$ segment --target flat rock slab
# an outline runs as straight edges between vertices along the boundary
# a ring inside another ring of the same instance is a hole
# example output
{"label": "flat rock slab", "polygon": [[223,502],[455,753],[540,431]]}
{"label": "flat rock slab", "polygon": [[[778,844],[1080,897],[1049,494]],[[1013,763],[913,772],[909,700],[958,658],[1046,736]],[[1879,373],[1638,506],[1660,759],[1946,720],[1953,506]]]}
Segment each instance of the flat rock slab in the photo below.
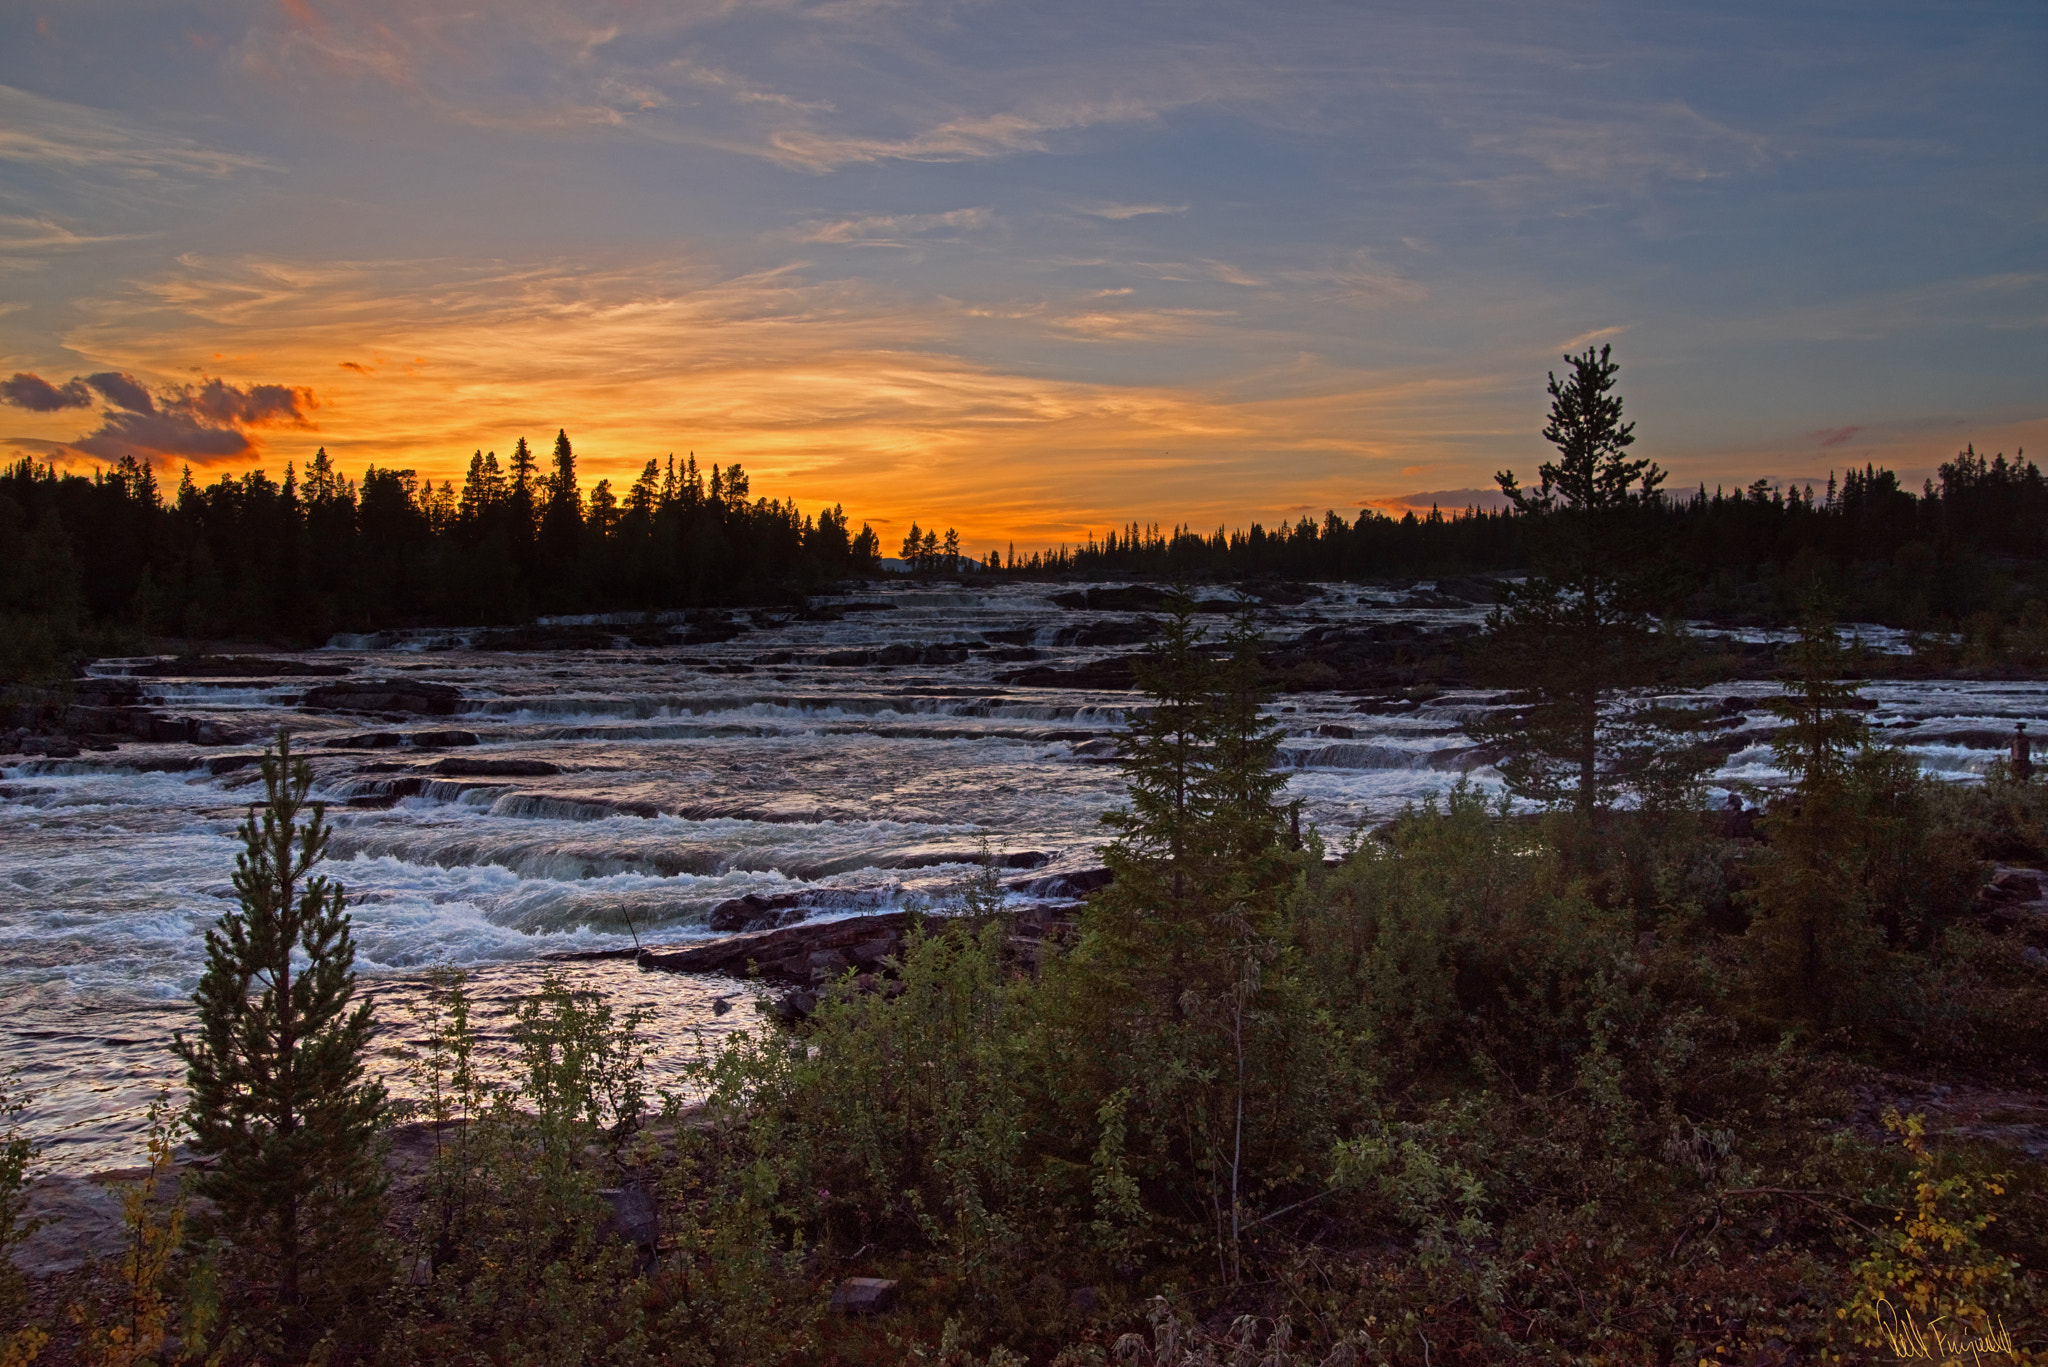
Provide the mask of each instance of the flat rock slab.
{"label": "flat rock slab", "polygon": [[870,965],[899,950],[907,919],[906,912],[893,912],[792,926],[680,948],[644,950],[636,957],[640,967],[665,971],[715,974],[744,978],[752,968],[765,980],[804,984],[813,981],[813,969],[859,964]]}
{"label": "flat rock slab", "polygon": [[346,683],[320,686],[307,691],[303,702],[309,707],[343,711],[408,713],[434,715],[447,715],[456,712],[462,700],[461,691],[453,686],[418,680],[353,680]]}
{"label": "flat rock slab", "polygon": [[61,1176],[44,1176],[31,1183],[26,1193],[25,1218],[44,1223],[12,1249],[12,1261],[22,1273],[32,1276],[49,1276],[68,1272],[120,1253],[125,1249],[126,1237],[120,1193],[90,1179]]}

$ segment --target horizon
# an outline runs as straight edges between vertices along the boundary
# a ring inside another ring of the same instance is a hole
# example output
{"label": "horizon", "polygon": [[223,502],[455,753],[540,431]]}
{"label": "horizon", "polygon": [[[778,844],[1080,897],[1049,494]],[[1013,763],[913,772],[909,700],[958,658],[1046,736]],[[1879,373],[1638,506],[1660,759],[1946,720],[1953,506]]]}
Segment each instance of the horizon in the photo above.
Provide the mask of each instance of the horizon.
{"label": "horizon", "polygon": [[2048,439],[2047,113],[2031,95],[2048,37],[2033,6],[1989,3],[1958,13],[1747,6],[1706,15],[1597,4],[1539,15],[1419,6],[1096,10],[1047,3],[1000,13],[938,5],[695,6],[656,14],[608,4],[451,9],[289,1],[261,12],[204,4],[17,13],[0,21],[0,267],[10,278],[0,323],[0,451],[82,470],[131,453],[201,480],[328,453],[353,474],[373,463],[459,484],[470,454],[569,430],[584,485],[628,482],[648,458],[744,464],[762,494],[846,510],[892,545],[911,522],[959,528],[965,549],[1073,544],[1129,523],[1269,528],[1330,510],[1487,506],[1495,469],[1530,477],[1546,457],[1544,379],[1571,349],[1611,341],[1630,418],[1672,487],[1814,484],[1866,462],[1895,469],[1910,490],[1965,447],[2013,458]]}

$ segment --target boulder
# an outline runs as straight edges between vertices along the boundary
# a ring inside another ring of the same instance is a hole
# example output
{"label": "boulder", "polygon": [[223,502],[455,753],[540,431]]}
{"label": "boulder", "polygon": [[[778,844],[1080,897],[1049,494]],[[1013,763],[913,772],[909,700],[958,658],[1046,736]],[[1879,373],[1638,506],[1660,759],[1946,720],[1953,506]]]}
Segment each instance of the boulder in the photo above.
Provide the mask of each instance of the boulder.
{"label": "boulder", "polygon": [[658,1212],[651,1196],[643,1187],[631,1185],[621,1188],[600,1190],[597,1194],[608,1206],[608,1212],[599,1229],[599,1239],[628,1243],[638,1247],[642,1269],[652,1266],[658,1250],[659,1234]]}
{"label": "boulder", "polygon": [[473,746],[479,743],[479,737],[473,732],[463,730],[446,729],[412,732],[404,738],[411,747],[418,749],[431,749]]}
{"label": "boulder", "polygon": [[1437,593],[1473,604],[1492,604],[1499,601],[1499,588],[1495,581],[1474,577],[1456,577],[1438,580]]}
{"label": "boulder", "polygon": [[831,1309],[837,1313],[847,1315],[871,1315],[883,1313],[893,1308],[896,1302],[899,1285],[898,1280],[861,1277],[847,1278],[835,1288],[831,1301]]}
{"label": "boulder", "polygon": [[801,908],[805,894],[781,894],[773,896],[747,894],[718,904],[710,912],[707,923],[711,930],[723,933],[731,933],[775,928],[791,919],[786,913]]}

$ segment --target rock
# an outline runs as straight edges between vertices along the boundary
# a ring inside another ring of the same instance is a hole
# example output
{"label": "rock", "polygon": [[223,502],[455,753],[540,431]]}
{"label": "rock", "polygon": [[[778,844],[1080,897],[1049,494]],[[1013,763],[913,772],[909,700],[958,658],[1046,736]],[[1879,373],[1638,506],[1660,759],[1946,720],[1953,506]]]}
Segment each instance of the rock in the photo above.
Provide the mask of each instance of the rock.
{"label": "rock", "polygon": [[1007,885],[1010,890],[1041,898],[1079,899],[1088,893],[1110,885],[1113,876],[1108,868],[1098,867],[1030,879],[1014,880]]}
{"label": "rock", "polygon": [[836,1287],[831,1300],[831,1309],[837,1313],[849,1315],[871,1315],[883,1313],[894,1307],[900,1282],[892,1279],[856,1277],[844,1280]]}
{"label": "rock", "polygon": [[1160,632],[1159,622],[1150,618],[1140,618],[1126,622],[1100,621],[1077,628],[1065,629],[1056,633],[1054,644],[1087,647],[1142,644],[1156,637]]}
{"label": "rock", "polygon": [[200,656],[157,660],[129,671],[134,677],[229,678],[252,678],[298,676],[343,677],[349,673],[348,667],[336,664],[317,664],[295,660],[248,656]]}
{"label": "rock", "polygon": [[817,994],[809,989],[795,989],[776,998],[772,1008],[775,1015],[785,1023],[793,1023],[806,1017],[816,1010],[818,1002]]}
{"label": "rock", "polygon": [[[810,986],[811,955],[830,950],[840,951],[850,961],[859,953],[861,962],[872,962],[900,948],[906,913],[890,912],[825,922],[813,922],[675,949],[648,949],[636,957],[640,967],[665,971],[723,974],[734,977],[747,977],[751,965],[759,970],[762,977],[804,987]],[[876,955],[872,948],[878,940],[889,946]]]}
{"label": "rock", "polygon": [[1044,665],[1013,672],[1002,677],[1000,681],[1005,684],[1029,687],[1084,689],[1094,691],[1124,691],[1135,687],[1135,663],[1139,656],[1117,656],[1096,660],[1075,668],[1061,669]]}
{"label": "rock", "polygon": [[757,894],[749,894],[716,904],[706,921],[710,929],[724,933],[771,929],[788,922],[787,912],[802,907],[805,894],[782,894],[770,897]]}
{"label": "rock", "polygon": [[534,760],[452,757],[437,761],[427,767],[427,772],[450,777],[525,777],[554,775],[563,772],[560,766],[546,761]]}
{"label": "rock", "polygon": [[1475,577],[1455,577],[1438,581],[1437,592],[1442,595],[1475,604],[1492,604],[1499,601],[1498,585],[1493,581]]}
{"label": "rock", "polygon": [[361,680],[319,686],[306,692],[304,703],[308,707],[361,712],[392,712],[434,715],[448,715],[456,712],[462,700],[461,691],[453,686],[417,680]]}
{"label": "rock", "polygon": [[49,1276],[71,1272],[102,1259],[118,1256],[126,1249],[127,1237],[120,1193],[90,1179],[51,1175],[33,1180],[25,1193],[24,1218],[43,1222],[40,1228],[16,1245],[11,1254],[16,1267],[30,1276]]}
{"label": "rock", "polygon": [[418,749],[431,749],[473,746],[479,743],[478,735],[469,731],[449,729],[413,732],[407,735],[404,740],[412,747]]}
{"label": "rock", "polygon": [[324,748],[353,749],[397,749],[403,744],[403,737],[397,732],[378,732],[374,733],[359,733],[325,739],[318,743]]}
{"label": "rock", "polygon": [[652,1265],[658,1250],[659,1233],[658,1214],[650,1194],[642,1187],[630,1185],[622,1188],[601,1190],[597,1193],[610,1209],[598,1232],[599,1239],[631,1243],[639,1248],[643,1268]]}

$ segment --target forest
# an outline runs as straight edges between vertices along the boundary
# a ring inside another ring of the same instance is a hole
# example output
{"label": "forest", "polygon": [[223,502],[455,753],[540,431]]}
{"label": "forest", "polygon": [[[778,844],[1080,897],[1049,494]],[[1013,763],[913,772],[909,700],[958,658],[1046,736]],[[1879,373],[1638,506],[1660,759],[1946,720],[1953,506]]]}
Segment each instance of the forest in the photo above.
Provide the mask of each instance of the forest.
{"label": "forest", "polygon": [[[804,514],[793,501],[754,496],[743,466],[651,461],[622,492],[606,478],[583,490],[570,437],[559,433],[545,467],[521,439],[506,460],[478,451],[460,487],[373,465],[351,480],[321,450],[277,480],[261,469],[200,484],[188,469],[168,492],[150,466],[130,457],[85,476],[24,458],[0,473],[0,676],[17,681],[60,678],[84,654],[158,642],[234,640],[310,648],[340,631],[523,622],[543,613],[619,612],[783,602],[881,569],[881,537],[836,506]],[[1930,630],[1991,631],[2042,611],[2040,573],[2048,543],[2048,483],[2034,463],[1969,450],[1944,463],[1917,495],[1886,469],[1850,470],[1823,490],[1769,487],[1659,494],[1650,510],[1662,612],[1717,620],[1784,623],[1809,585],[1822,581],[1848,618]],[[911,528],[902,545],[903,566],[920,575],[979,573],[1032,578],[1145,577],[1193,582],[1262,578],[1365,579],[1526,570],[1542,512],[1511,508],[1391,516],[1375,510],[1209,534],[1134,523],[1076,546],[962,557],[956,534]]]}

